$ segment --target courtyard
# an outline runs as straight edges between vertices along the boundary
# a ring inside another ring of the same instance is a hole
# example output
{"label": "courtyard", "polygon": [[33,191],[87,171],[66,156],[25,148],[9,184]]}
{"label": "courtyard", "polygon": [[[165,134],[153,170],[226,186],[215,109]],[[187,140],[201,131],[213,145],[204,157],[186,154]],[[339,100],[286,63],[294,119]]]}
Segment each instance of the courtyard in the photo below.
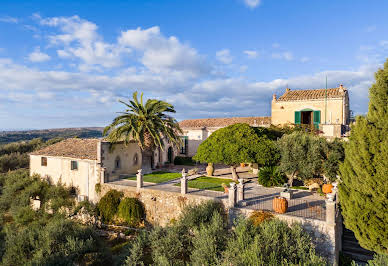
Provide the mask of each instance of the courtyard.
{"label": "courtyard", "polygon": [[[190,170],[194,168],[198,168],[198,173],[188,177],[188,194],[202,196],[219,199],[228,199],[228,194],[224,190],[221,184],[229,185],[232,181],[232,177],[229,166],[217,165],[213,177],[206,177],[205,165],[199,165],[195,166],[171,166],[144,176],[144,183],[143,188],[148,189],[179,193],[181,192],[180,185],[181,169]],[[245,208],[253,210],[261,210],[272,211],[272,202],[275,196],[279,196],[283,189],[279,187],[264,187],[258,184],[257,179],[257,175],[252,173],[249,167],[238,167],[237,171],[239,178],[244,179],[244,201],[239,204],[239,208]],[[286,214],[289,215],[313,219],[324,220],[326,216],[325,207],[325,198],[319,194],[300,189],[292,189],[293,193],[292,199],[288,200],[288,209]],[[136,187],[136,177],[132,176],[109,182],[113,185]],[[161,177],[158,178],[158,172]],[[163,177],[163,173],[167,177]]]}

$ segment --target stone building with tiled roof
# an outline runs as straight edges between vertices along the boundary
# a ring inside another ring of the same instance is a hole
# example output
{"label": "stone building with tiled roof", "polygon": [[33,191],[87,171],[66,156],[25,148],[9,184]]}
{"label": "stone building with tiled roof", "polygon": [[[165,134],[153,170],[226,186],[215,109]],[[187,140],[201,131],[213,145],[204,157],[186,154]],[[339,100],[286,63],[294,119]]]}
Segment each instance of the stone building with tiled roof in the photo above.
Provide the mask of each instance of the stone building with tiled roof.
{"label": "stone building with tiled roof", "polygon": [[276,125],[294,124],[297,125],[309,125],[323,131],[323,135],[330,137],[340,137],[343,133],[344,129],[349,123],[350,116],[348,90],[341,84],[338,88],[307,90],[291,90],[287,88],[284,94],[278,98],[274,94],[271,107],[271,124]]}
{"label": "stone building with tiled roof", "polygon": [[244,117],[214,118],[183,120],[179,123],[184,133],[182,137],[185,143],[178,152],[169,151],[169,161],[173,161],[173,156],[194,156],[200,143],[201,143],[217,129],[238,123],[246,123],[252,126],[263,126],[267,127],[271,125],[307,125],[321,130],[323,135],[327,137],[341,137],[349,123],[349,115],[350,117],[348,90],[341,85],[337,88],[301,90],[291,90],[287,88],[284,94],[278,98],[274,94],[271,106],[271,117]]}
{"label": "stone building with tiled roof", "polygon": [[111,144],[101,139],[86,139],[70,138],[49,146],[37,151],[30,153],[30,175],[39,174],[42,178],[46,178],[52,183],[61,183],[70,186],[75,187],[79,196],[94,201],[98,198],[96,191],[96,185],[102,183],[118,179],[123,175],[132,175],[136,173],[138,169],[142,168],[142,154],[138,144],[134,142],[126,145],[122,144],[117,144],[111,150]]}
{"label": "stone building with tiled roof", "polygon": [[182,120],[179,124],[183,131],[183,136],[182,136],[184,145],[177,151],[175,151],[174,155],[169,155],[166,157],[173,159],[172,156],[189,156],[190,157],[194,156],[196,152],[199,145],[209,136],[218,129],[231,125],[238,123],[246,123],[252,126],[262,126],[266,127],[270,126],[271,121],[271,117],[232,117],[228,118],[213,118]]}

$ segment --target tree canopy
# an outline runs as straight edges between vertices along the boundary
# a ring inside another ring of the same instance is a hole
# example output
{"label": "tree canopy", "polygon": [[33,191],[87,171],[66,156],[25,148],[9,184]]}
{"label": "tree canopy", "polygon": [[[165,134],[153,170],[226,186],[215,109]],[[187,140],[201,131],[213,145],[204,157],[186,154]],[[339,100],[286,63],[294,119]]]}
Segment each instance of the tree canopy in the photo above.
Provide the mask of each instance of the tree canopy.
{"label": "tree canopy", "polygon": [[143,92],[140,97],[140,102],[137,96],[137,92],[133,92],[133,99],[128,102],[118,101],[126,106],[126,109],[115,118],[112,123],[105,128],[103,134],[110,141],[114,143],[121,141],[128,143],[129,141],[136,140],[142,149],[150,149],[154,147],[159,147],[163,150],[164,146],[163,141],[164,137],[168,141],[176,145],[180,145],[181,141],[179,135],[182,132],[177,121],[167,113],[175,113],[174,107],[170,104],[166,102],[154,99],[148,99],[144,105],[143,99]]}
{"label": "tree canopy", "polygon": [[333,182],[338,174],[339,163],[343,160],[344,156],[343,145],[341,141],[335,140],[331,142],[323,138],[310,133],[296,131],[290,134],[284,135],[277,143],[281,155],[280,164],[280,169],[289,175],[291,183],[294,177],[298,177],[302,180],[319,176],[324,175]]}
{"label": "tree canopy", "polygon": [[199,145],[197,152],[193,159],[198,161],[210,163],[221,163],[232,166],[232,173],[235,180],[237,177],[234,168],[241,163],[257,163],[260,165],[269,165],[274,164],[278,161],[278,156],[274,142],[268,138],[264,131],[259,129],[255,129],[246,124],[242,124],[240,123],[219,129],[211,134],[206,140]]}
{"label": "tree canopy", "polygon": [[355,124],[352,126],[351,133],[348,144],[345,147],[345,162],[340,166],[340,170],[342,182],[339,187],[339,194],[345,226],[354,232],[356,237],[359,241],[361,246],[379,253],[388,253],[388,156],[388,59],[384,65],[384,69],[379,69],[375,75],[376,81],[369,90],[369,109],[366,117],[357,117]]}
{"label": "tree canopy", "polygon": [[192,158],[198,161],[210,163],[223,163],[229,165],[237,165],[241,163],[257,163],[261,165],[269,165],[276,161],[277,157],[275,151],[275,144],[263,134],[259,135],[254,129],[247,124],[235,124],[230,126],[220,129],[212,133],[204,142],[199,145],[196,155]]}

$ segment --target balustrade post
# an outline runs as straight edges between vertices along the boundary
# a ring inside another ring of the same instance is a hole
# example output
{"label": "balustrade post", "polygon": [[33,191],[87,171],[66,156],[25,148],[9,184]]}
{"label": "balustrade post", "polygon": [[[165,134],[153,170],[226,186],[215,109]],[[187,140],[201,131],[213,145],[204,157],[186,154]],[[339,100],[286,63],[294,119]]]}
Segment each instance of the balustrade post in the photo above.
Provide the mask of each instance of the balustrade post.
{"label": "balustrade post", "polygon": [[229,208],[234,208],[236,204],[236,184],[233,182],[231,182],[230,185],[228,198]]}
{"label": "balustrade post", "polygon": [[187,184],[187,172],[186,174],[185,169],[182,169],[181,185],[181,194],[183,195],[187,194],[187,189],[188,191]]}
{"label": "balustrade post", "polygon": [[143,178],[142,169],[139,169],[137,175],[136,173],[137,181],[137,189],[141,189],[143,186]]}

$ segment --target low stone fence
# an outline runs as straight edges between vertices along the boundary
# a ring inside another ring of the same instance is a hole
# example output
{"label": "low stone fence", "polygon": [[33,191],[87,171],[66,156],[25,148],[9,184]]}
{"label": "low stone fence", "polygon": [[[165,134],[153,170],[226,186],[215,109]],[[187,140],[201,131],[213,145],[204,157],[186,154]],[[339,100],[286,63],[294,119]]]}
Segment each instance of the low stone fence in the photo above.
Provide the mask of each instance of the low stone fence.
{"label": "low stone fence", "polygon": [[147,221],[151,223],[151,224],[163,226],[167,225],[171,222],[178,219],[184,208],[189,205],[196,205],[202,202],[212,200],[217,200],[221,202],[226,206],[226,200],[222,199],[215,199],[211,197],[187,194],[183,195],[179,193],[147,188],[139,188],[121,185],[117,185],[107,183],[102,185],[101,190],[101,196],[105,195],[109,190],[114,189],[123,192],[125,197],[134,197],[139,199],[144,204],[146,213]]}

